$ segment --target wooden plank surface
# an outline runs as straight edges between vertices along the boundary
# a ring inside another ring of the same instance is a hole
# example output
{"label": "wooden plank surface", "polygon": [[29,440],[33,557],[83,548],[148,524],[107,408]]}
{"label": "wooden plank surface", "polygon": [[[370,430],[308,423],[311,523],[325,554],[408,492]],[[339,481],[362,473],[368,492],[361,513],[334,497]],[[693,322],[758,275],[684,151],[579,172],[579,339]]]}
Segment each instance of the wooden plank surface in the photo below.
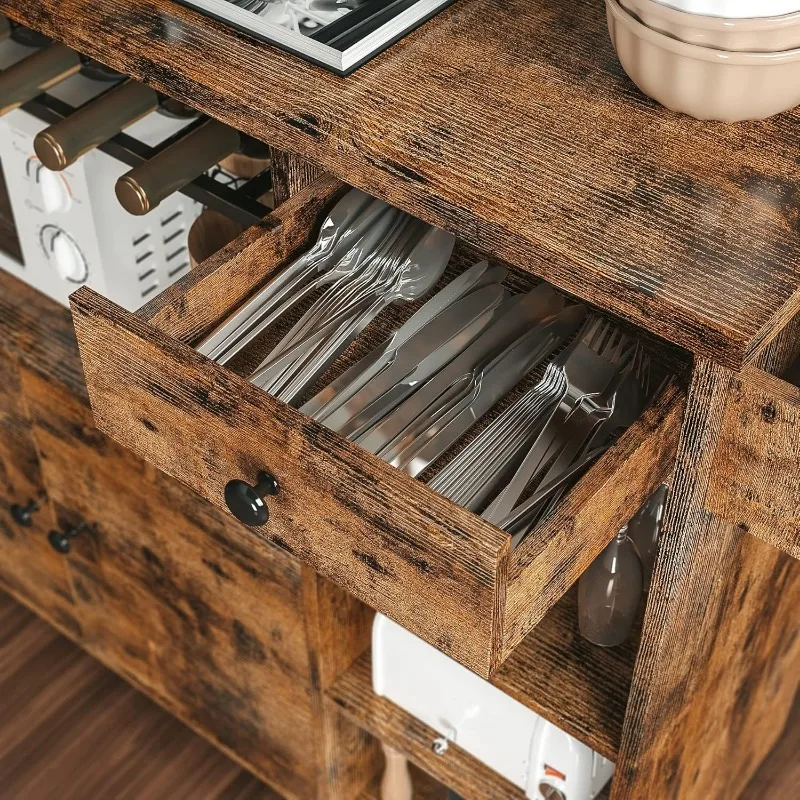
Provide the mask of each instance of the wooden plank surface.
{"label": "wooden plank surface", "polygon": [[732,377],[730,371],[702,360],[695,368],[676,463],[673,486],[666,508],[663,531],[644,621],[641,645],[635,669],[612,796],[615,800],[647,798],[736,797],[781,732],[800,678],[800,622],[796,611],[800,602],[800,564],[789,556],[705,511],[715,453]]}
{"label": "wooden plank surface", "polygon": [[0,781],[4,797],[73,800],[106,797],[118,800],[152,800],[159,797],[183,800],[280,800],[280,797],[34,615],[0,591]]}
{"label": "wooden plank surface", "polygon": [[64,356],[78,352],[70,311],[0,268],[0,343],[6,352],[18,358],[23,358],[27,367],[66,387],[77,397],[88,398],[81,364],[78,358]]}
{"label": "wooden plank surface", "polygon": [[591,0],[462,0],[344,80],[167,0],[95,0],[0,0],[1,11],[279,148],[300,155],[341,178],[459,234],[464,240],[691,350],[736,368],[752,356],[800,308],[800,239],[797,224],[800,169],[796,159],[797,111],[765,122],[726,125],[698,122],[668,111],[642,96],[621,70],[609,40],[602,2]]}
{"label": "wooden plank surface", "polygon": [[[26,402],[22,393],[22,384],[18,358],[0,346],[0,585],[26,603],[37,607],[46,618],[73,635],[80,635],[81,627],[70,578],[63,559],[52,549],[47,540],[48,533],[56,524],[54,509],[47,495]],[[32,501],[37,507],[29,515],[30,526],[20,524],[12,512],[13,505],[27,506]]]}
{"label": "wooden plank surface", "polygon": [[731,390],[722,421],[722,429],[713,466],[707,506],[709,511],[800,559],[800,389],[756,368],[749,368],[731,379]]}

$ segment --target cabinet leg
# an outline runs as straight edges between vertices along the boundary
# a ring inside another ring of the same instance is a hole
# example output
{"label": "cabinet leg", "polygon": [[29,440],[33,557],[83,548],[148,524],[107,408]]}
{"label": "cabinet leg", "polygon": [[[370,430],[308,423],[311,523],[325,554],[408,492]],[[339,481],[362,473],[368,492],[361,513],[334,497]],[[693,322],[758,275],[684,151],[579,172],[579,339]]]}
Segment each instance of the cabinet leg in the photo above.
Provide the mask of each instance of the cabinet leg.
{"label": "cabinet leg", "polygon": [[413,787],[407,758],[403,753],[386,743],[381,743],[385,758],[385,766],[381,784],[381,800],[413,800]]}
{"label": "cabinet leg", "polygon": [[723,367],[699,360],[694,369],[676,462],[674,484],[666,510],[664,529],[649,597],[612,792],[613,800],[711,800],[736,798],[780,734],[798,685],[800,654],[797,609],[800,603],[800,564],[773,547],[715,518],[705,508],[720,420],[733,374]]}
{"label": "cabinet leg", "polygon": [[355,800],[376,777],[380,769],[380,753],[376,740],[337,711],[325,698],[325,691],[364,651],[370,644],[373,612],[359,601],[322,577],[305,565],[302,574],[304,606],[312,683],[312,706],[316,717],[317,787],[316,800]]}

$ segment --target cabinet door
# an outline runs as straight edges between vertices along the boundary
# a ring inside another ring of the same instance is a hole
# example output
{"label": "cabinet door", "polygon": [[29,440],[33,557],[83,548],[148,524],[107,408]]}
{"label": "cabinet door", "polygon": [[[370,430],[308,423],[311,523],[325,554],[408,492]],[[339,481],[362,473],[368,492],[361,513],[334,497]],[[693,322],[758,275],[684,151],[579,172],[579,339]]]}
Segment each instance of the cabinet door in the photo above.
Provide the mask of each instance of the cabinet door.
{"label": "cabinet door", "polygon": [[[26,407],[21,394],[20,372],[16,358],[0,348],[0,585],[69,635],[79,638],[80,634],[69,576],[63,560],[48,544],[48,533],[55,525],[53,511],[45,493],[38,458]],[[19,510],[27,506],[28,513],[23,516]]]}
{"label": "cabinet door", "polygon": [[301,566],[290,556],[257,540],[254,534],[187,489],[105,437],[94,428],[89,407],[31,372],[24,372],[23,383],[41,459],[43,477],[63,524],[82,517],[89,526],[72,541],[71,551],[63,557],[72,577],[87,650],[141,687],[172,712],[219,745],[287,796],[306,799],[315,796],[315,751],[309,665],[302,601]]}

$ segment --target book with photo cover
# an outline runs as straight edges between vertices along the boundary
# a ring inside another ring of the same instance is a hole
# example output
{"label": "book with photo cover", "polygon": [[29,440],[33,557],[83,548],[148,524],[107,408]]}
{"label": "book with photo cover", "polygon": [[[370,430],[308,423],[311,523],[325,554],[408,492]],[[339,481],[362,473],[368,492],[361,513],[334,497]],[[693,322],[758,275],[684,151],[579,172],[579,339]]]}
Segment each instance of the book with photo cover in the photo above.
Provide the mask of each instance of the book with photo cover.
{"label": "book with photo cover", "polygon": [[455,0],[178,0],[183,3],[254,36],[305,58],[341,75],[348,74],[449,5]]}

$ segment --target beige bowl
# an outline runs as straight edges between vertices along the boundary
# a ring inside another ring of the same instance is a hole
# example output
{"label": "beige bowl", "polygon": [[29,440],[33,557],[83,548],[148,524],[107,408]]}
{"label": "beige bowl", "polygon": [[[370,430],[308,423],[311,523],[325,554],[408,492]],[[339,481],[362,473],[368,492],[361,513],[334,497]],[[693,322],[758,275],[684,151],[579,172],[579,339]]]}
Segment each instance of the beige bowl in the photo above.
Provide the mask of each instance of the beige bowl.
{"label": "beige bowl", "polygon": [[671,8],[653,0],[620,0],[620,4],[650,28],[687,43],[729,51],[742,52],[762,52],[771,53],[800,48],[800,12],[777,17],[752,19],[731,19],[693,14]]}
{"label": "beige bowl", "polygon": [[697,118],[729,122],[763,119],[800,105],[800,49],[776,53],[728,52],[685,43],[653,30],[638,21],[614,0],[606,0],[607,18],[610,35],[621,64],[628,75],[644,93],[669,108]]}

